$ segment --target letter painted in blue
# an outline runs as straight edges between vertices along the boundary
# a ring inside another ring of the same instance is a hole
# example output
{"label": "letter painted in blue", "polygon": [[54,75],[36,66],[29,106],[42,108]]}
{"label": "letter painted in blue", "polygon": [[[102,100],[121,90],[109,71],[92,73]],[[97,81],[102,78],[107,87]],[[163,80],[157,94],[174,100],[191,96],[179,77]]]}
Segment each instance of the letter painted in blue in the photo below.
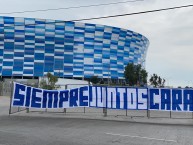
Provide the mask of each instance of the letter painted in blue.
{"label": "letter painted in blue", "polygon": [[42,102],[41,104],[42,98],[42,94],[43,96],[42,91],[41,89],[33,88],[32,90],[32,94],[31,107],[37,108],[41,108]]}
{"label": "letter painted in blue", "polygon": [[13,83],[15,84],[15,88],[13,94],[13,104],[12,102],[13,106],[24,106],[25,94],[26,86],[19,84]]}
{"label": "letter painted in blue", "polygon": [[86,87],[80,87],[79,92],[80,92],[79,96],[79,100],[80,106],[83,106],[88,107],[88,86],[84,86]]}
{"label": "letter painted in blue", "polygon": [[77,107],[79,103],[78,102],[78,90],[80,89],[76,88],[78,89],[74,89],[70,90],[70,107]]}
{"label": "letter painted in blue", "polygon": [[171,110],[171,93],[170,89],[161,89],[161,110]]}
{"label": "letter painted in blue", "polygon": [[180,90],[176,89],[172,89],[172,110],[175,111],[182,111],[182,107],[179,106],[182,105],[182,90],[178,89]]}
{"label": "letter painted in blue", "polygon": [[127,109],[127,100],[126,102],[127,98],[126,93],[126,88],[118,88],[116,89],[117,93],[117,104],[116,105],[117,109]]}
{"label": "letter painted in blue", "polygon": [[47,104],[48,100],[48,96],[47,98],[48,92],[47,94],[48,90],[43,90],[43,97],[42,104],[42,108],[48,108],[48,104],[47,106],[48,102]]}
{"label": "letter painted in blue", "polygon": [[58,91],[48,90],[44,90],[43,93],[43,104],[42,108],[58,108]]}
{"label": "letter painted in blue", "polygon": [[31,91],[32,88],[31,87],[27,87],[26,99],[25,104],[26,107],[29,107],[30,105]]}
{"label": "letter painted in blue", "polygon": [[59,95],[58,97],[59,93],[58,91],[54,91],[53,94],[53,100],[54,98],[53,104],[53,108],[58,108]]}
{"label": "letter painted in blue", "polygon": [[193,90],[186,90],[185,88],[184,93],[184,111],[193,111]]}
{"label": "letter painted in blue", "polygon": [[63,90],[65,91],[60,91],[59,98],[60,98],[59,101],[59,108],[69,108],[69,91],[67,90]]}
{"label": "letter painted in blue", "polygon": [[150,104],[150,109],[157,110],[159,110],[159,103],[154,103],[156,99],[155,97],[159,97],[154,95],[159,95],[159,89],[151,89],[150,87],[150,96],[149,100]]}
{"label": "letter painted in blue", "polygon": [[138,105],[137,99],[138,101],[137,94],[137,88],[127,88],[126,92],[127,94],[127,109],[137,110],[137,103]]}
{"label": "letter painted in blue", "polygon": [[116,101],[117,103],[116,89],[117,88],[111,87],[107,87],[107,106],[108,108],[112,108],[116,109],[117,105],[116,107],[117,104]]}
{"label": "letter painted in blue", "polygon": [[148,108],[147,103],[148,105],[148,89],[146,88],[140,88],[136,90],[138,91],[137,92],[138,96],[137,94],[138,98],[137,96],[138,100],[137,103],[138,101],[138,108],[136,109],[141,110],[147,110]]}
{"label": "letter painted in blue", "polygon": [[91,86],[89,86],[89,107],[97,107],[96,102],[97,95],[96,91],[97,87]]}

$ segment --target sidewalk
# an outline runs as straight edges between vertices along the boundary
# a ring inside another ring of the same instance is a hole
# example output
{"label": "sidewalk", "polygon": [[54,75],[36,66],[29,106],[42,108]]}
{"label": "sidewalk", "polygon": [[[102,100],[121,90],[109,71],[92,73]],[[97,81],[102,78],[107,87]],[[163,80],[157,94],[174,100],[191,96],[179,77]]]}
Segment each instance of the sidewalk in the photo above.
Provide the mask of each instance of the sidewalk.
{"label": "sidewalk", "polygon": [[26,111],[25,111],[10,115],[13,116],[21,116],[38,117],[43,117],[59,118],[65,118],[84,119],[98,120],[109,121],[117,121],[135,123],[151,124],[168,125],[183,125],[192,126],[193,124],[193,119],[189,118],[191,119],[182,118],[184,119],[165,118],[154,118],[140,117],[122,116],[107,115],[107,117],[102,116],[104,115],[99,114],[95,114],[85,113],[87,114],[81,113],[64,113],[38,112],[32,112],[26,113]]}
{"label": "sidewalk", "polygon": [[[45,109],[40,111],[41,110],[35,109],[30,109],[30,113],[26,113],[26,111],[22,111],[14,114],[9,115],[12,116],[22,116],[35,117],[39,118],[42,117],[61,118],[87,119],[97,120],[112,121],[120,121],[137,123],[152,124],[173,125],[193,125],[193,119],[191,119],[193,114],[191,113],[187,114],[190,116],[186,117],[187,113],[186,112],[180,113],[182,114],[177,114],[178,119],[173,119],[176,117],[174,112],[173,114],[174,118],[169,118],[169,112],[151,112],[151,116],[153,116],[154,117],[147,118],[147,112],[145,111],[129,111],[128,109],[128,116],[126,116],[126,110],[108,110],[107,113],[107,117],[104,117],[103,111],[102,109],[90,108],[86,108],[85,110],[82,108],[76,108],[72,109],[67,109],[67,113],[63,113],[63,110],[60,109],[56,110],[47,110],[52,112],[45,112]],[[0,96],[0,117],[3,116],[8,116],[9,111],[10,99],[9,97]],[[86,111],[85,113],[83,112]]]}

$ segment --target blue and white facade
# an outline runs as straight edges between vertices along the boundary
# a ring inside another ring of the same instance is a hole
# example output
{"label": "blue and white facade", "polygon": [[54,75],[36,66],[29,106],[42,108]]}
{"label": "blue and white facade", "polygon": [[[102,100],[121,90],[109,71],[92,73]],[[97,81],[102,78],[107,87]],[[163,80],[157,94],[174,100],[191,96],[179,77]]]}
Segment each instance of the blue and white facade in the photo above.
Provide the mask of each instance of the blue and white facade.
{"label": "blue and white facade", "polygon": [[48,72],[60,77],[69,78],[88,78],[92,76],[97,76],[101,78],[124,79],[124,67],[130,62],[137,64],[142,64],[146,58],[146,54],[149,43],[148,39],[139,33],[124,29],[115,27],[93,24],[74,22],[64,22],[55,20],[51,20],[28,18],[4,17],[0,15],[0,75],[7,77],[17,76],[22,77],[39,77],[43,76]]}

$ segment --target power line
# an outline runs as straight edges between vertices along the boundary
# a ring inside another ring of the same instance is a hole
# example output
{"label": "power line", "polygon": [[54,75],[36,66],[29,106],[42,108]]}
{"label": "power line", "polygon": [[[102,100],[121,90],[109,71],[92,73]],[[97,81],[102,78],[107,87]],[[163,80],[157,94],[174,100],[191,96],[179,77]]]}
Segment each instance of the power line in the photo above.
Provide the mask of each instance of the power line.
{"label": "power line", "polygon": [[99,4],[87,5],[79,6],[69,7],[59,8],[45,9],[34,10],[24,11],[9,12],[4,13],[0,13],[1,14],[13,14],[28,13],[40,12],[53,11],[62,10],[75,9],[84,8],[93,7],[106,6],[111,5],[122,4],[132,2],[143,1],[145,0],[132,0],[128,1],[124,1],[109,3],[103,3]]}
{"label": "power line", "polygon": [[141,14],[150,13],[162,11],[165,11],[175,9],[185,8],[189,7],[193,7],[193,5],[186,5],[182,6],[174,7],[159,9],[155,10],[144,11],[131,13],[130,13],[115,15],[105,16],[101,17],[87,18],[83,19],[79,19],[71,20],[72,21],[82,21],[87,20],[102,19],[108,18],[119,17],[133,15],[137,15]]}
{"label": "power line", "polygon": [[137,15],[141,14],[150,13],[162,11],[164,11],[176,9],[191,7],[193,7],[193,5],[186,5],[182,6],[174,7],[159,9],[146,11],[137,12],[133,13],[122,14],[116,15],[105,16],[101,17],[89,18],[80,19],[70,20],[62,21],[64,20],[59,20],[52,22],[44,22],[40,23],[28,24],[24,24],[14,25],[4,26],[4,28],[18,26],[32,26],[44,24],[51,24],[62,23],[72,21],[81,21],[88,20],[99,19],[103,19],[116,17],[120,17],[133,15]]}

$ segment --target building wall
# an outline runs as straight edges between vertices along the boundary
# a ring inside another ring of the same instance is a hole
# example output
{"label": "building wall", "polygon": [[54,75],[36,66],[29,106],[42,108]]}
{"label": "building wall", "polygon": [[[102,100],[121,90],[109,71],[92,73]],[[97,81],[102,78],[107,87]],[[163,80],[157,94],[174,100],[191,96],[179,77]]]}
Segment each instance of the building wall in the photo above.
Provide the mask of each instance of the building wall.
{"label": "building wall", "polygon": [[73,22],[66,22],[51,20],[27,18],[0,17],[0,75],[5,76],[27,76],[36,77],[43,76],[48,72],[49,72],[60,77],[71,78],[81,77],[88,78],[92,76],[97,76],[101,78],[108,78],[123,79],[124,67],[130,62],[137,64],[142,64],[145,60],[147,50],[149,43],[148,39],[140,34],[132,31],[120,28],[108,26]]}

